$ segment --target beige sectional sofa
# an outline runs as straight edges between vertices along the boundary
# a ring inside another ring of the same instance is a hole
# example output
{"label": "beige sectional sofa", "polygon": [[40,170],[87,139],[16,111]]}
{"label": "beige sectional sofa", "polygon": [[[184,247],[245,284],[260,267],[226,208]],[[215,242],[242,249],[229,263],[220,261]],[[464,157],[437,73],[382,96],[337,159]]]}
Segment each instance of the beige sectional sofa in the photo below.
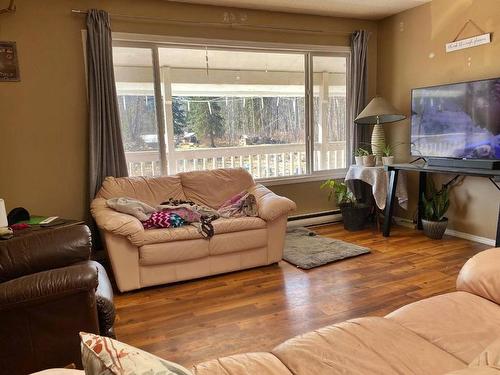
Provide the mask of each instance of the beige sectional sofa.
{"label": "beige sectional sofa", "polygon": [[[464,265],[457,279],[457,291],[425,299],[405,306],[383,317],[368,317],[351,320],[319,329],[291,339],[279,345],[269,352],[248,353],[215,359],[193,366],[193,375],[411,375],[500,375],[500,248],[484,251],[473,257]],[[83,371],[61,370],[61,375],[83,375]],[[60,374],[50,370],[42,375]]]}
{"label": "beige sectional sofa", "polygon": [[[154,285],[174,282],[275,263],[282,259],[288,213],[296,208],[295,203],[288,199],[275,194],[260,184],[256,184],[249,173],[243,169],[219,169],[211,171],[200,171],[183,173],[173,176],[153,178],[106,178],[100,190],[91,205],[91,212],[102,234],[118,287],[122,292]],[[145,230],[139,220],[132,216],[117,212],[106,206],[106,200],[115,197],[128,197],[137,199],[154,206],[171,198],[189,200],[217,209],[228,199],[246,189],[256,196],[259,217],[219,218],[213,222],[215,236],[205,240],[194,226],[189,225],[176,228]]]}
{"label": "beige sectional sofa", "polygon": [[378,375],[407,374],[436,375],[440,374],[457,375],[500,375],[500,248],[484,251],[473,257],[464,265],[457,279],[457,291],[425,299],[405,306],[383,317],[365,317],[322,328],[291,339],[273,349],[268,353],[250,353],[221,358],[196,365],[193,370],[195,375],[340,375]]}

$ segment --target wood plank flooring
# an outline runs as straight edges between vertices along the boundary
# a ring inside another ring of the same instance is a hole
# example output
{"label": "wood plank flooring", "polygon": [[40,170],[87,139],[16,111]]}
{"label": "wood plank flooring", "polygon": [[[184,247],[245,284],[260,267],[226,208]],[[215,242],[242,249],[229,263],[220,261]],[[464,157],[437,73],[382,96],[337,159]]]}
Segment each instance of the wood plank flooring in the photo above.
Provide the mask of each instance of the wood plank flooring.
{"label": "wood plank flooring", "polygon": [[220,356],[251,351],[267,351],[288,338],[326,325],[361,316],[372,315],[382,316],[399,307],[420,299],[454,290],[456,277],[460,268],[467,259],[488,246],[448,236],[441,241],[430,240],[417,231],[395,226],[390,238],[384,238],[380,233],[370,229],[360,232],[346,232],[340,224],[312,228],[319,234],[369,247],[372,253],[307,271],[302,271],[283,261],[275,265],[213,277],[117,295],[115,299],[117,310],[116,332],[118,339],[162,357],[187,366]]}

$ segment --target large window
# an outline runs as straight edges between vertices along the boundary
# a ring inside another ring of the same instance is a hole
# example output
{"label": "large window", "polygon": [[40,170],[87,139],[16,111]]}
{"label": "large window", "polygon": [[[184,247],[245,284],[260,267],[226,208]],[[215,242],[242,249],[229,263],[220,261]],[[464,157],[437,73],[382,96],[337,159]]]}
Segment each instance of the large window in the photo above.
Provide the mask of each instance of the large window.
{"label": "large window", "polygon": [[114,46],[115,73],[124,145],[130,175],[153,176],[187,171],[228,167],[244,167],[255,177],[265,179],[298,177],[346,169],[347,165],[346,76],[347,54],[276,51],[184,46],[162,46],[140,47],[118,44]]}

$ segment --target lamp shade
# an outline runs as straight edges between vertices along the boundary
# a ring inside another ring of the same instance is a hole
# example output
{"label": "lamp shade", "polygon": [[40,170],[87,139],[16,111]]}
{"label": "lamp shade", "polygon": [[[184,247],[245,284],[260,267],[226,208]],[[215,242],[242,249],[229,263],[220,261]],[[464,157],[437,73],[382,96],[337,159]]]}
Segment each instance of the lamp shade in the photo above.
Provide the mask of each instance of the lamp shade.
{"label": "lamp shade", "polygon": [[357,124],[367,124],[365,125],[380,124],[394,122],[402,120],[406,118],[406,116],[402,114],[387,101],[383,98],[379,96],[372,99],[362,112],[358,115],[354,121]]}
{"label": "lamp shade", "polygon": [[3,199],[0,199],[0,227],[7,227],[8,225],[7,217],[6,213],[5,204]]}

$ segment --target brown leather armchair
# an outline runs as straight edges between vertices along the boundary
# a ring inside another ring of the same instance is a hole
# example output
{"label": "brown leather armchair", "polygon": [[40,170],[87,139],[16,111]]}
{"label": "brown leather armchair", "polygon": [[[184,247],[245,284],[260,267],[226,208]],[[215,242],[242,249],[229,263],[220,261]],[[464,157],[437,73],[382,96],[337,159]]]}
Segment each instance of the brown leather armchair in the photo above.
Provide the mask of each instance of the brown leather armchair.
{"label": "brown leather armchair", "polygon": [[99,263],[90,260],[91,242],[90,232],[87,226],[80,225],[49,231],[34,232],[28,235],[0,242],[0,374],[24,374],[52,367],[62,367],[74,363],[81,368],[79,332],[83,331],[113,336],[113,327],[115,316],[112,287],[105,270]]}

